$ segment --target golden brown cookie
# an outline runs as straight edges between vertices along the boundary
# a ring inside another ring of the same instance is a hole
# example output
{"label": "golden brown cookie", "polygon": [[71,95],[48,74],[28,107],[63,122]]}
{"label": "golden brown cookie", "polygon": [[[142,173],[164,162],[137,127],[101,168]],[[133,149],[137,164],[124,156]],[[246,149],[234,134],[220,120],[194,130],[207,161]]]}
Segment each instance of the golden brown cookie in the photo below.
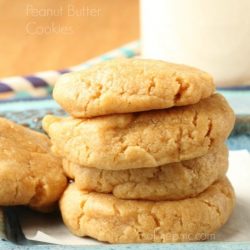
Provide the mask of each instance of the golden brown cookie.
{"label": "golden brown cookie", "polygon": [[109,170],[119,170],[126,169],[156,167],[169,163],[192,159],[203,155],[211,151],[213,147],[223,143],[231,131],[233,127],[235,119],[234,113],[223,96],[216,94],[201,101],[197,104],[181,107],[177,107],[169,109],[127,114],[122,114],[98,117],[90,119],[76,119],[71,117],[61,118],[49,115],[44,118],[43,122],[43,126],[51,138],[53,146],[52,149],[54,153],[72,162],[88,167],[92,167]]}
{"label": "golden brown cookie", "polygon": [[177,163],[168,164],[160,167],[139,169],[132,169],[116,171],[91,168],[86,168],[63,159],[63,166],[65,171],[68,176],[75,180],[76,185],[78,189],[103,193],[112,193],[115,197],[123,199],[161,200],[176,200],[195,196],[202,192],[217,180],[225,176],[228,166],[228,151],[226,145],[222,145],[213,153],[209,153],[201,157]]}
{"label": "golden brown cookie", "polygon": [[110,114],[135,112],[166,108],[193,104],[198,102],[202,99],[210,96],[214,91],[215,87],[211,76],[203,71],[188,66],[169,63],[163,61],[143,59],[114,59],[96,65],[83,71],[70,73],[62,75],[57,82],[54,89],[53,94],[54,99],[68,112],[75,117],[91,117]]}
{"label": "golden brown cookie", "polygon": [[213,235],[228,219],[233,209],[235,202],[235,198],[233,189],[230,183],[227,179],[222,179],[209,187],[208,189],[196,197],[175,201],[145,201],[125,200],[119,199],[110,194],[90,193],[77,189],[75,184],[70,184],[64,193],[60,201],[60,208],[64,222],[71,232],[79,236],[89,236],[98,240],[114,243],[164,242],[195,241],[203,240]]}
{"label": "golden brown cookie", "polygon": [[0,118],[0,152],[1,156],[0,161],[0,206],[11,205],[28,205],[39,210],[45,210],[49,209],[57,202],[67,185],[67,181],[62,168],[61,160],[51,154],[50,149],[51,145],[49,139],[46,135],[36,132],[7,120],[3,118]]}

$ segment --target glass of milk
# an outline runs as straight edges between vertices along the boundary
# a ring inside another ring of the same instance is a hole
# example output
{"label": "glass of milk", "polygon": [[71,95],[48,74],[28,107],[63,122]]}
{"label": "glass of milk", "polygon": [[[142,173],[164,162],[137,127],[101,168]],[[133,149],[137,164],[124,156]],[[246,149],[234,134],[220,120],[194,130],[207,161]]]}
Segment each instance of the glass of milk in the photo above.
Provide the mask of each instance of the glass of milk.
{"label": "glass of milk", "polygon": [[218,86],[223,86],[250,85],[250,0],[141,0],[141,31],[142,53],[143,57],[150,58],[161,59],[172,62],[191,65],[207,71],[214,76],[215,81]]}

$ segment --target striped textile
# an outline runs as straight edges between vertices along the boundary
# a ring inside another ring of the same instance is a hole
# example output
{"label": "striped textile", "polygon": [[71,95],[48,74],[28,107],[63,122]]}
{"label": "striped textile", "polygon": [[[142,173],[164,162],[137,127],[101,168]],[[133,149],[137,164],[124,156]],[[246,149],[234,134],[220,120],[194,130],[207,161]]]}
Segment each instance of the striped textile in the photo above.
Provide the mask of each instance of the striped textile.
{"label": "striped textile", "polygon": [[65,73],[82,70],[87,68],[97,63],[110,59],[120,57],[133,57],[139,54],[139,41],[134,41],[119,48],[109,52],[101,56],[87,61],[79,65],[60,70],[53,70],[35,73],[31,75],[21,76],[17,76],[5,78],[0,79],[0,100],[16,99],[30,97],[43,97],[49,95],[56,81],[60,75]]}

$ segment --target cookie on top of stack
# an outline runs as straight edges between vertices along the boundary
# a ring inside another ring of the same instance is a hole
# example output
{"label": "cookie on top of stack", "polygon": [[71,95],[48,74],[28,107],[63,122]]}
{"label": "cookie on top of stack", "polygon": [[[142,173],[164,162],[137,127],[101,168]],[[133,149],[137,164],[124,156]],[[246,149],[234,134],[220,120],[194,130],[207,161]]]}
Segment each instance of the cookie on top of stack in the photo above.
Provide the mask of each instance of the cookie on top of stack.
{"label": "cookie on top of stack", "polygon": [[210,75],[200,70],[183,65],[172,64],[162,61],[139,59],[115,59],[94,66],[84,71],[62,75],[56,85],[53,93],[54,99],[72,116],[66,117],[45,116],[43,126],[51,138],[53,152],[62,158],[64,170],[68,177],[74,180],[65,191],[60,201],[60,208],[64,222],[72,233],[81,236],[89,236],[102,241],[114,243],[196,241],[207,239],[227,221],[234,207],[235,199],[233,188],[225,176],[228,165],[228,150],[224,143],[233,128],[235,118],[232,110],[223,96],[214,93],[214,84]]}

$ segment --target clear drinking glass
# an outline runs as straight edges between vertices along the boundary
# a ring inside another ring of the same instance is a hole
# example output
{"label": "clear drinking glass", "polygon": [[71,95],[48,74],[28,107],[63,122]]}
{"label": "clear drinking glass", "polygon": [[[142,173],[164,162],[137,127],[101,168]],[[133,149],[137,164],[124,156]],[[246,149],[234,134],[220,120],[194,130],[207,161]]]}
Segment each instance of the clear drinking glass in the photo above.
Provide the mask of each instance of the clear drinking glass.
{"label": "clear drinking glass", "polygon": [[210,73],[214,76],[216,84],[221,86],[244,85],[250,84],[250,0],[141,0],[141,33],[142,51],[143,57],[161,59],[173,62],[191,65],[202,69]]}

